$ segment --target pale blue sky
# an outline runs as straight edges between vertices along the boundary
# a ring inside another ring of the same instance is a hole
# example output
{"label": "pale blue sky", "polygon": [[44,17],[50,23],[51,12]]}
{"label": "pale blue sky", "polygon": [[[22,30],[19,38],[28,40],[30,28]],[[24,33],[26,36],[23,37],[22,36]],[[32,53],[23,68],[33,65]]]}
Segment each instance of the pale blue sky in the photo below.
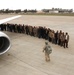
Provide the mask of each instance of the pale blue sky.
{"label": "pale blue sky", "polygon": [[26,9],[35,9],[40,10],[46,8],[44,9],[49,9],[53,7],[56,8],[70,9],[74,9],[74,0],[1,0],[0,3],[0,9],[8,9],[6,8],[13,9],[23,9],[21,10]]}

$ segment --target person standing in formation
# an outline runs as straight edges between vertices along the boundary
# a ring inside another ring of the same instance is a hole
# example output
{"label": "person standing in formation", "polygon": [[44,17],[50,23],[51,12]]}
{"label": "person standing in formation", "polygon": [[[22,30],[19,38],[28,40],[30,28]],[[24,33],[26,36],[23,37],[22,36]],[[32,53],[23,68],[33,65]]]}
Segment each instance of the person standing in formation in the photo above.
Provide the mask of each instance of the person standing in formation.
{"label": "person standing in formation", "polygon": [[65,36],[64,47],[64,48],[68,48],[69,36],[67,32],[66,32]]}

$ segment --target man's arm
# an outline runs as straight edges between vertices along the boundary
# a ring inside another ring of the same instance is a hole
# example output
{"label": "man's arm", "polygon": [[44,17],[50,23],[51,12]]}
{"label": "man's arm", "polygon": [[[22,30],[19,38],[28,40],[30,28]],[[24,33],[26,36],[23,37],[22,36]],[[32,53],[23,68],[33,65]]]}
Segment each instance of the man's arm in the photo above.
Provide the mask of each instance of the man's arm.
{"label": "man's arm", "polygon": [[44,53],[46,47],[44,47],[43,50]]}

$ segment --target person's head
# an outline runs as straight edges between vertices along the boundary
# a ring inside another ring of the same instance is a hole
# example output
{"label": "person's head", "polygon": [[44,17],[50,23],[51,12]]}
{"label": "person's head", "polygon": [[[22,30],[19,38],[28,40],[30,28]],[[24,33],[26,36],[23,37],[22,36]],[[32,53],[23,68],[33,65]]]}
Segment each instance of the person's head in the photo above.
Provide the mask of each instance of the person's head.
{"label": "person's head", "polygon": [[46,40],[45,44],[48,45],[48,42]]}
{"label": "person's head", "polygon": [[67,31],[66,34],[67,35],[68,35]]}

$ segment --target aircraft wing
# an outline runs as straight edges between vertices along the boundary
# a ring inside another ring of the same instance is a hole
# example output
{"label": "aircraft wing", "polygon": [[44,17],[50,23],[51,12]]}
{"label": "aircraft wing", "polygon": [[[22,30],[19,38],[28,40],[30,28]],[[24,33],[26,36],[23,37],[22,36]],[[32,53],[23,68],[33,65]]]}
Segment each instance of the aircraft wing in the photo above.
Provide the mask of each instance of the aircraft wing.
{"label": "aircraft wing", "polygon": [[[10,49],[11,45],[10,38],[4,33],[0,31],[0,55],[4,54],[5,53]],[[11,20],[21,17],[21,15],[17,15],[19,16],[15,16],[8,18],[0,20],[0,24],[4,23]]]}
{"label": "aircraft wing", "polygon": [[11,20],[21,17],[21,15],[17,15],[19,16],[15,16],[8,18],[0,20],[0,24],[4,23]]}

